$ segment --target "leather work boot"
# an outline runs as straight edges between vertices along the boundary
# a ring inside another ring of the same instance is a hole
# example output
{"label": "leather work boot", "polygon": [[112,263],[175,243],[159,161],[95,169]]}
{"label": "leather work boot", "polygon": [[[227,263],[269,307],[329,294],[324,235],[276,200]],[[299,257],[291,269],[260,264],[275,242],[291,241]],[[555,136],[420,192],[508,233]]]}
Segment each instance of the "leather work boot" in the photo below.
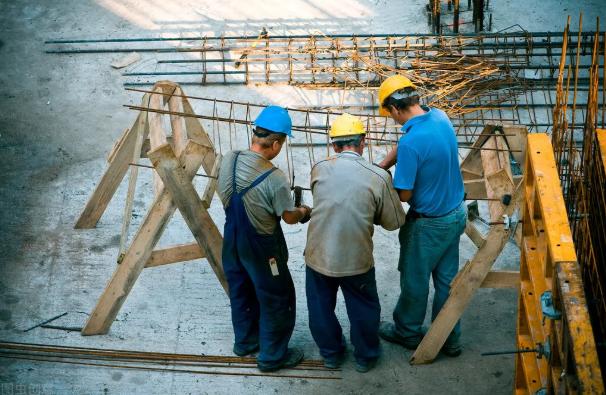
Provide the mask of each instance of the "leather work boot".
{"label": "leather work boot", "polygon": [[379,334],[381,338],[392,343],[398,344],[410,350],[415,350],[421,342],[421,338],[405,338],[399,335],[395,330],[395,324],[386,322],[381,322],[379,330]]}
{"label": "leather work boot", "polygon": [[259,346],[260,345],[256,344],[249,347],[250,348],[245,348],[234,345],[233,349],[233,353],[238,356],[241,357],[248,356],[246,355],[252,354],[259,350]]}
{"label": "leather work boot", "polygon": [[441,348],[440,352],[445,355],[449,357],[458,357],[462,352],[462,345],[458,344],[451,345],[446,344]]}
{"label": "leather work boot", "polygon": [[355,370],[360,373],[365,373],[371,370],[376,366],[378,358],[374,358],[376,359],[366,360],[358,360],[356,361]]}
{"label": "leather work boot", "polygon": [[287,368],[291,368],[299,364],[303,359],[304,355],[302,350],[298,348],[288,348],[287,352],[285,356],[282,360],[277,363],[272,365],[268,365],[262,364],[258,362],[257,365],[258,369],[263,372],[271,372],[276,371],[280,369]]}
{"label": "leather work boot", "polygon": [[342,352],[330,358],[324,358],[324,366],[329,369],[338,369],[343,363],[345,359],[346,352],[344,349]]}

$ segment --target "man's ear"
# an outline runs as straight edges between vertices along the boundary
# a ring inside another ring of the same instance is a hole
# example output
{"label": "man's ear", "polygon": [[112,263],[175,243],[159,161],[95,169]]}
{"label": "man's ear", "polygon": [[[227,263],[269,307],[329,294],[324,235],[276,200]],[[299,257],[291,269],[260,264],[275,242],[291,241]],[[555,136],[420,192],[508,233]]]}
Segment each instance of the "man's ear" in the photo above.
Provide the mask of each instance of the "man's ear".
{"label": "man's ear", "polygon": [[277,140],[275,140],[272,144],[272,149],[275,151],[279,152],[281,149],[283,143]]}

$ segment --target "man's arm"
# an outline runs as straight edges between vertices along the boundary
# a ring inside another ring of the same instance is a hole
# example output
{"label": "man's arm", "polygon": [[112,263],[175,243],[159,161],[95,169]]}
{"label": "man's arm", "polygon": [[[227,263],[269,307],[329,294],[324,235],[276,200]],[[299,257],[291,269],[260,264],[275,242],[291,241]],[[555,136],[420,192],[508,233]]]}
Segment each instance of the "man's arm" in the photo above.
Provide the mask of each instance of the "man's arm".
{"label": "man's arm", "polygon": [[304,205],[300,207],[295,207],[290,191],[290,187],[287,179],[283,173],[277,169],[275,178],[271,180],[273,185],[269,188],[273,188],[272,204],[275,215],[281,215],[282,219],[288,224],[295,224],[303,220],[308,219],[312,209]]}
{"label": "man's arm", "polygon": [[412,198],[413,192],[412,190],[406,190],[398,189],[397,191],[401,202],[407,202]]}
{"label": "man's arm", "polygon": [[395,165],[397,157],[397,146],[390,151],[387,155],[378,165],[382,168],[386,170],[390,169],[393,165]]}
{"label": "man's arm", "polygon": [[405,214],[397,192],[388,180],[385,182],[380,193],[380,198],[376,200],[378,201],[377,211],[375,215],[375,224],[379,225],[388,230],[395,230],[404,225],[405,219]]}
{"label": "man's arm", "polygon": [[310,215],[312,210],[306,206],[299,207],[295,207],[294,211],[289,211],[285,210],[282,214],[282,219],[288,224],[295,224],[299,222],[308,215]]}

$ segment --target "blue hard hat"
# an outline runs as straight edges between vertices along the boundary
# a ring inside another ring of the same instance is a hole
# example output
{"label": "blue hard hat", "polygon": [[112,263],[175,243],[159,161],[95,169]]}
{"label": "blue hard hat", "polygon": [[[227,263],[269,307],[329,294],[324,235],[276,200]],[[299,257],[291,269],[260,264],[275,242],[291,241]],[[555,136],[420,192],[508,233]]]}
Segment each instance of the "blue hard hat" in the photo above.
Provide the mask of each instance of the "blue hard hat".
{"label": "blue hard hat", "polygon": [[290,137],[292,137],[291,129],[292,127],[292,122],[287,110],[282,107],[272,105],[264,108],[254,121],[254,125],[275,133],[285,134]]}

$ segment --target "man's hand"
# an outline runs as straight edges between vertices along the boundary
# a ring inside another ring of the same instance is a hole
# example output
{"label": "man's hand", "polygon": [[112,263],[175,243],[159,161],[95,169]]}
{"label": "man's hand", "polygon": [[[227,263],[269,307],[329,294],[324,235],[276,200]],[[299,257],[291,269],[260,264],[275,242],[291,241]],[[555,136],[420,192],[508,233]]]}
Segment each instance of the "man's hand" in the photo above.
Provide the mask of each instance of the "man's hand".
{"label": "man's hand", "polygon": [[309,221],[311,214],[312,209],[304,204],[299,207],[295,207],[294,211],[284,211],[282,215],[282,219],[288,224],[292,225],[298,223],[305,223]]}
{"label": "man's hand", "polygon": [[300,209],[301,208],[305,210],[305,214],[304,215],[299,221],[299,223],[303,224],[307,223],[310,219],[311,218],[312,208],[309,208],[311,207],[305,205],[301,205]]}
{"label": "man's hand", "polygon": [[386,170],[390,169],[390,168],[396,164],[397,156],[397,146],[390,151],[382,161],[378,163],[378,166]]}
{"label": "man's hand", "polygon": [[393,176],[391,172],[388,168],[384,168],[380,163],[374,163],[372,164],[386,171],[393,180]]}

